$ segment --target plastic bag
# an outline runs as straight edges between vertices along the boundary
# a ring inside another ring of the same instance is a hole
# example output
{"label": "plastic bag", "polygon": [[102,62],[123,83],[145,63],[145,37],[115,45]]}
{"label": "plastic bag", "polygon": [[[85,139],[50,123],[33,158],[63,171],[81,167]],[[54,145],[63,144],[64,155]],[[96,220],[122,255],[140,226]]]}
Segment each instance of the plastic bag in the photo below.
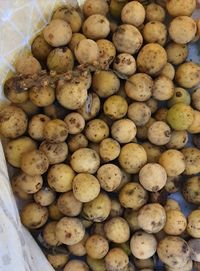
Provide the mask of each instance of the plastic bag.
{"label": "plastic bag", "polygon": [[[3,82],[9,70],[14,71],[13,62],[18,54],[30,49],[29,41],[39,33],[43,27],[47,24],[55,7],[66,4],[77,6],[78,4],[76,0],[7,0],[0,0],[0,64],[0,102],[4,102],[5,98],[2,89]],[[14,270],[21,271],[37,271],[42,269],[44,271],[54,271],[39,247],[31,235],[21,224],[15,199],[12,193],[6,164],[1,143],[0,144],[0,271],[10,271]],[[80,5],[84,1],[78,1]]]}
{"label": "plastic bag", "polygon": [[[2,90],[2,85],[9,70],[14,71],[13,62],[18,54],[22,54],[24,50],[29,50],[30,46],[29,41],[40,32],[42,28],[46,25],[50,18],[52,13],[56,6],[67,4],[77,5],[77,0],[0,0],[0,64],[0,102],[5,100]],[[0,145],[0,271],[11,271],[15,270],[20,271],[38,271],[42,269],[44,271],[52,271],[54,270],[48,262],[40,249],[30,234],[21,224],[15,199],[11,191],[7,168],[1,144]],[[191,45],[189,59],[192,59],[196,62],[200,62],[199,50],[198,46]],[[180,202],[187,215],[189,206],[185,206],[185,202]],[[195,13],[195,18],[200,17],[200,10],[198,9]],[[181,201],[178,194],[173,194],[173,197]],[[80,6],[85,0],[78,0]],[[200,0],[196,1],[200,3]]]}

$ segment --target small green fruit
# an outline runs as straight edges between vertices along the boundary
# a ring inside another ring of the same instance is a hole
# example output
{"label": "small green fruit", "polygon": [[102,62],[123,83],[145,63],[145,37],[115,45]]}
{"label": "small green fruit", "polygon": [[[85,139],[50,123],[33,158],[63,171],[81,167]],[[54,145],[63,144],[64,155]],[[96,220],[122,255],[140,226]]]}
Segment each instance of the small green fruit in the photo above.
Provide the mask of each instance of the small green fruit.
{"label": "small green fruit", "polygon": [[171,127],[175,130],[186,130],[192,123],[194,118],[194,114],[193,110],[190,106],[183,103],[180,103],[176,104],[169,109],[167,116],[167,121]]}

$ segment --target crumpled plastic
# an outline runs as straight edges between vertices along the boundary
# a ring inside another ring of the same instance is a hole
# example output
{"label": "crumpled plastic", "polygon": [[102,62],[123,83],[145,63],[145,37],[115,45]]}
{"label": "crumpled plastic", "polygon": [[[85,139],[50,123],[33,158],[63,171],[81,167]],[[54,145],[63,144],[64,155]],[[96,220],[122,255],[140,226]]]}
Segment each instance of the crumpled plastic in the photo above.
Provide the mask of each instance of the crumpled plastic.
{"label": "crumpled plastic", "polygon": [[[69,4],[77,6],[78,1],[80,5],[84,1],[69,0],[0,0],[0,64],[0,105],[5,99],[2,89],[3,82],[9,70],[14,71],[13,64],[18,54],[22,54],[26,51],[30,50],[30,40],[37,35],[48,22],[54,9],[58,6]],[[41,270],[46,271],[52,271],[54,270],[31,235],[22,225],[20,219],[17,205],[11,189],[7,167],[1,143],[0,144],[0,271],[37,271]]]}
{"label": "crumpled plastic", "polygon": [[[0,103],[5,100],[2,89],[3,82],[9,70],[14,71],[13,63],[17,55],[21,54],[25,51],[30,50],[30,40],[37,35],[50,19],[52,13],[56,6],[67,4],[77,5],[77,0],[0,0],[0,64]],[[11,189],[6,162],[4,156],[2,146],[0,142],[0,271],[11,271],[15,270],[20,271],[54,271],[41,250],[29,232],[21,224],[17,205]],[[189,58],[196,62],[200,62],[200,59],[198,46],[191,45]],[[180,203],[186,214],[188,214],[190,210],[190,206],[181,200],[179,194],[176,193],[171,196],[177,199]],[[198,9],[195,13],[195,18],[200,18],[200,10]],[[78,0],[79,5],[83,4],[84,0]],[[197,2],[200,8],[200,0],[197,0]]]}
{"label": "crumpled plastic", "polygon": [[6,162],[4,157],[2,145],[0,145],[0,271],[10,271],[14,270],[21,271],[37,271],[42,269],[44,271],[52,271],[54,270],[49,263],[39,247],[29,232],[22,226],[19,215],[18,210],[15,199],[12,192],[10,185]]}

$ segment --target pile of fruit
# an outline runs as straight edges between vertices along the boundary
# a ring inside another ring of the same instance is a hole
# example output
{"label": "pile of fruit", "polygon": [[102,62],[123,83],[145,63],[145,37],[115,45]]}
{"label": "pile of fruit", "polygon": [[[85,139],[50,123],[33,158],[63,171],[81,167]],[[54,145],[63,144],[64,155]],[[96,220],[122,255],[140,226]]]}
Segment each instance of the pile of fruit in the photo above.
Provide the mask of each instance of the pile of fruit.
{"label": "pile of fruit", "polygon": [[[16,72],[5,82],[4,91],[6,97],[11,103],[0,110],[0,132],[3,137],[8,139],[4,148],[7,161],[16,171],[10,182],[14,192],[19,198],[24,200],[24,206],[20,211],[21,221],[35,235],[39,235],[43,247],[49,261],[55,269],[61,268],[65,271],[150,271],[155,270],[159,261],[163,263],[163,271],[181,271],[200,270],[200,176],[200,87],[200,65],[186,60],[188,56],[188,44],[199,40],[200,32],[200,20],[195,20],[191,17],[196,8],[196,0],[137,1],[117,0],[86,0],[82,10],[67,6],[59,8],[55,11],[50,22],[32,42],[32,55],[19,56],[15,64]],[[169,198],[168,195],[180,191],[187,202],[192,205],[192,211],[187,218],[178,202]],[[188,146],[189,134],[193,139],[194,146]]]}

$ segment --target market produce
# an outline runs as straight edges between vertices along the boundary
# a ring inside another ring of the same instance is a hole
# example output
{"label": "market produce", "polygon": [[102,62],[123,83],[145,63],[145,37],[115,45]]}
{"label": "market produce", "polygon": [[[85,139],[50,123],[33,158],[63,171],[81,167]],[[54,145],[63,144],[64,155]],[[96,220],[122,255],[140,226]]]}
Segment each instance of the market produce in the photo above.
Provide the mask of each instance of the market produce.
{"label": "market produce", "polygon": [[68,246],[69,252],[71,252],[73,255],[78,256],[82,256],[86,255],[86,242],[88,238],[89,237],[87,233],[86,232],[82,240],[78,243],[77,244]]}
{"label": "market produce", "polygon": [[155,238],[152,234],[146,233],[147,232],[137,231],[132,237],[130,243],[131,250],[134,256],[139,259],[147,259],[154,255],[156,251],[157,246],[157,242]]}
{"label": "market produce", "polygon": [[149,107],[143,102],[133,102],[133,103],[129,105],[128,110],[128,114],[127,112],[129,119],[131,119],[136,125],[137,126],[144,126],[149,120],[151,116],[151,111]]}
{"label": "market produce", "polygon": [[[186,16],[177,16],[179,17],[175,17],[171,22],[169,26],[169,34],[172,40],[177,43],[182,44],[186,44],[190,42],[195,36],[197,28],[195,21],[190,17]],[[184,28],[184,32],[183,30]]]}
{"label": "market produce", "polygon": [[100,14],[92,14],[94,15],[90,15],[83,23],[82,30],[83,30],[83,34],[89,39],[97,40],[99,39],[106,38],[108,35],[110,31],[110,25],[108,19],[104,16]]}
{"label": "market produce", "polygon": [[118,52],[122,53],[126,53],[133,54],[137,53],[141,47],[143,43],[143,38],[139,30],[134,26],[130,24],[123,24],[117,28],[113,35],[113,42]]}
{"label": "market produce", "polygon": [[[116,49],[112,42],[106,39],[100,39],[96,41],[96,42],[98,46],[99,52],[99,60],[98,58],[100,68],[103,69],[108,69],[110,65],[114,60],[116,55]],[[132,63],[131,67],[130,67],[126,65],[125,67],[128,68],[128,72],[135,71],[135,64],[133,56],[131,59],[133,63]]]}
{"label": "market produce", "polygon": [[70,26],[73,33],[79,32],[80,29],[82,24],[82,17],[78,9],[77,9],[73,7],[60,7],[62,8],[58,8],[54,13],[52,17],[52,19],[60,19],[66,21]]}
{"label": "market produce", "polygon": [[62,47],[64,48],[57,48],[52,50],[49,54],[47,58],[47,65],[50,71],[51,70],[55,71],[58,73],[63,73],[73,69],[74,65],[74,58],[72,53],[70,49],[66,47]]}
{"label": "market produce", "polygon": [[47,115],[43,114],[35,114],[29,121],[28,128],[28,132],[31,138],[33,138],[35,140],[40,141],[44,140],[44,128],[48,121],[50,121],[50,119]]}
{"label": "market produce", "polygon": [[134,210],[139,210],[142,206],[146,204],[148,200],[148,194],[146,190],[138,183],[126,183],[120,191],[119,196],[119,200],[122,206],[126,208],[130,208]]}
{"label": "market produce", "polygon": [[95,65],[99,58],[99,50],[98,46],[96,42],[90,39],[82,39],[82,40],[78,42],[74,50],[74,51],[76,58],[80,64],[93,64]]}
{"label": "market produce", "polygon": [[63,193],[59,196],[59,197],[57,201],[57,205],[58,209],[63,215],[71,217],[74,217],[79,215],[82,209],[82,203],[76,199],[72,191],[67,192]]}
{"label": "market produce", "polygon": [[129,240],[130,236],[130,231],[129,226],[125,219],[124,219],[120,217],[114,217],[109,220],[104,224],[104,228],[107,239],[115,243],[124,243]]}
{"label": "market produce", "polygon": [[50,23],[50,24],[45,27],[43,31],[44,38],[47,43],[54,47],[57,47],[67,45],[71,39],[72,35],[72,30],[70,26],[66,21],[59,19],[53,19]]}
{"label": "market produce", "polygon": [[143,5],[136,1],[131,1],[131,2],[126,4],[123,8],[121,14],[121,18],[123,23],[129,24],[133,25],[137,27],[141,25],[144,21],[145,17],[145,10],[143,6]]}
{"label": "market produce", "polygon": [[57,164],[62,162],[67,159],[68,153],[68,147],[66,143],[65,142],[57,143],[50,143],[47,141],[43,141],[40,146],[39,148],[47,157],[49,161],[49,164]]}
{"label": "market produce", "polygon": [[129,80],[126,81],[125,85],[125,89],[126,95],[130,98],[139,102],[146,101],[152,96],[153,82],[152,78],[148,75],[144,73],[136,73],[136,74],[130,77]]}
{"label": "market produce", "polygon": [[120,76],[129,76],[133,75],[136,71],[136,63],[134,58],[131,54],[125,53],[123,53],[116,56],[113,66],[114,69],[122,75]]}
{"label": "market produce", "polygon": [[157,203],[150,203],[152,204],[147,204],[142,207],[139,211],[138,216],[138,223],[141,229],[148,233],[156,233],[163,229],[165,225],[166,221],[166,213],[162,205],[161,205]]}
{"label": "market produce", "polygon": [[19,137],[15,139],[9,141],[5,148],[5,154],[6,158],[10,165],[14,166],[15,167],[20,168],[21,164],[22,157],[25,152],[28,152],[36,149],[37,147],[36,142],[29,137],[28,137],[22,136],[24,137]]}
{"label": "market produce", "polygon": [[168,62],[174,65],[178,65],[183,63],[186,59],[188,55],[189,51],[187,45],[183,44],[175,43],[176,42],[172,42],[168,44],[166,48]]}
{"label": "market produce", "polygon": [[175,69],[173,65],[171,63],[167,62],[165,66],[163,68],[161,72],[161,75],[163,75],[169,78],[169,79],[173,80],[175,75]]}
{"label": "market produce", "polygon": [[101,236],[99,235],[93,235],[89,237],[86,242],[86,251],[89,256],[94,259],[100,259],[104,258],[104,256],[108,253],[109,249],[109,245],[107,240]]}
{"label": "market produce", "polygon": [[34,193],[33,197],[36,203],[40,204],[42,206],[48,206],[50,205],[55,201],[56,197],[56,193],[48,187],[42,187],[40,190],[35,193]]}
{"label": "market produce", "polygon": [[[179,237],[170,236],[166,236],[163,240],[162,239],[158,245],[157,252],[161,260],[170,267],[173,268],[181,268],[187,263],[190,258],[190,249],[186,241],[183,239]],[[169,257],[169,255],[172,255],[172,257]],[[166,251],[166,248],[170,248],[168,249]]]}
{"label": "market produce", "polygon": [[43,179],[41,175],[37,175],[31,176],[22,172],[17,173],[19,174],[14,175],[11,181],[13,181],[17,183],[18,188],[28,194],[33,194],[39,191],[42,187],[43,183]]}
{"label": "market produce", "polygon": [[158,21],[163,22],[165,18],[166,14],[166,12],[164,8],[162,6],[155,3],[151,3],[147,5],[146,10],[146,20],[149,21]]}
{"label": "market produce", "polygon": [[106,16],[106,15],[108,12],[109,8],[107,2],[104,0],[99,0],[95,1],[91,0],[86,0],[84,3],[83,8],[83,12],[86,17],[87,17],[94,14],[101,14]]}
{"label": "market produce", "polygon": [[14,63],[15,69],[5,82],[3,91],[10,104],[2,106],[0,110],[0,135],[3,140],[5,156],[9,165],[13,192],[22,202],[20,213],[22,224],[29,229],[34,236],[38,235],[45,254],[54,269],[66,271],[156,271],[158,263],[162,265],[160,270],[172,271],[192,271],[193,266],[199,271],[200,252],[200,179],[198,175],[200,171],[200,66],[190,56],[190,48],[195,46],[199,36],[199,18],[193,19],[192,15],[196,8],[196,0],[158,0],[154,1],[142,0],[136,1],[120,0],[85,0],[82,9],[67,5],[54,10],[50,21],[32,41],[30,53],[22,53]]}
{"label": "market produce", "polygon": [[30,55],[31,56],[20,56],[17,60],[15,64],[15,66],[16,72],[17,72],[24,75],[32,75],[36,73],[41,71],[41,66],[38,60],[34,57]]}
{"label": "market produce", "polygon": [[147,43],[151,43],[156,42],[161,45],[164,46],[166,42],[167,38],[167,30],[166,26],[162,23],[158,21],[150,21],[144,25],[143,31],[143,35],[144,39]]}
{"label": "market produce", "polygon": [[185,231],[187,224],[187,223],[186,219],[184,215],[181,211],[175,210],[170,210],[166,212],[166,223],[164,229],[165,232],[169,235],[179,235]]}

